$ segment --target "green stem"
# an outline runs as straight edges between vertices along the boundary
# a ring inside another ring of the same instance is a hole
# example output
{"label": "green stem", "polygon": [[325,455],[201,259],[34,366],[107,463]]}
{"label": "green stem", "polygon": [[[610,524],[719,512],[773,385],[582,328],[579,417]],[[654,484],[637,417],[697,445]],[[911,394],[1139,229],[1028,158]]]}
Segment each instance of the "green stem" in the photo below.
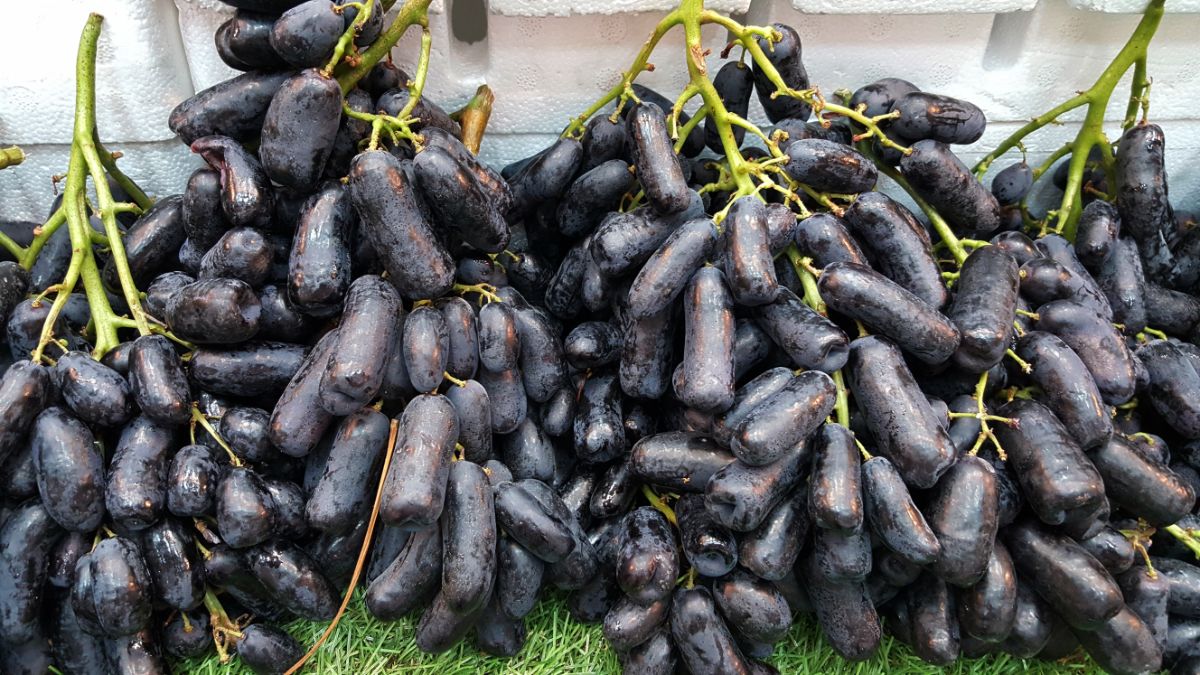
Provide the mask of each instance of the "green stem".
{"label": "green stem", "polygon": [[25,160],[26,156],[24,152],[18,146],[11,146],[11,147],[0,149],[0,169],[2,169],[21,164]]}
{"label": "green stem", "polygon": [[126,192],[137,206],[144,211],[150,208],[154,202],[145,193],[136,182],[127,176],[117,165],[116,161],[117,155],[107,150],[98,137],[94,135],[94,142],[99,154],[100,161],[106,173]]}
{"label": "green stem", "polygon": [[836,417],[838,424],[849,429],[850,424],[849,401],[848,392],[845,384],[843,372],[839,370],[833,373],[832,377],[834,381],[836,389],[835,408]]}
{"label": "green stem", "polygon": [[681,22],[680,10],[674,10],[660,21],[635,58],[629,69],[624,73],[620,82],[613,87],[579,115],[572,119],[561,135],[565,137],[576,137],[581,135],[589,119],[612,101],[625,96],[636,77],[647,68],[651,54],[664,35]]}
{"label": "green stem", "polygon": [[60,206],[54,213],[47,222],[38,228],[34,238],[20,260],[21,266],[27,270],[31,269],[42,249],[51,236],[66,222],[66,209]]}
{"label": "green stem", "polygon": [[669,506],[655,493],[651,487],[643,484],[642,489],[643,494],[651,505],[662,513],[672,525],[677,525],[677,518],[673,509]]}
{"label": "green stem", "polygon": [[374,3],[370,0],[364,2],[350,2],[339,6],[337,10],[339,14],[347,8],[356,8],[358,11],[350,27],[346,28],[335,45],[331,58],[321,73],[325,77],[330,77],[334,69],[342,60],[347,50],[353,48],[353,42],[372,13]]}
{"label": "green stem", "polygon": [[1200,539],[1195,536],[1189,531],[1185,530],[1176,524],[1165,527],[1164,529],[1195,554],[1198,559],[1200,559]]}
{"label": "green stem", "polygon": [[1026,136],[1051,123],[1055,122],[1059,116],[1089,102],[1084,94],[1079,94],[1034,118],[1014,132],[997,146],[994,150],[978,162],[973,170],[977,178],[981,178],[987,171],[995,160],[1010,150],[1018,147]]}
{"label": "green stem", "polygon": [[423,16],[417,21],[422,27],[421,45],[419,58],[413,80],[409,87],[410,96],[405,105],[396,116],[401,120],[407,120],[421,97],[426,80],[432,41],[432,36],[427,24],[427,17]]}
{"label": "green stem", "polygon": [[19,244],[6,234],[0,231],[0,246],[6,250],[15,258],[19,261],[24,259],[27,249]]}
{"label": "green stem", "polygon": [[827,316],[827,307],[819,292],[816,276],[810,271],[811,259],[804,257],[794,243],[785,248],[785,254],[800,280],[803,291],[803,299],[806,304],[823,316]]}
{"label": "green stem", "polygon": [[355,84],[368,74],[373,67],[389,53],[392,48],[412,25],[417,24],[427,27],[427,12],[432,0],[407,0],[392,23],[368,48],[360,53],[359,59],[355,65],[344,69],[340,66],[336,77],[344,93],[353,88]]}

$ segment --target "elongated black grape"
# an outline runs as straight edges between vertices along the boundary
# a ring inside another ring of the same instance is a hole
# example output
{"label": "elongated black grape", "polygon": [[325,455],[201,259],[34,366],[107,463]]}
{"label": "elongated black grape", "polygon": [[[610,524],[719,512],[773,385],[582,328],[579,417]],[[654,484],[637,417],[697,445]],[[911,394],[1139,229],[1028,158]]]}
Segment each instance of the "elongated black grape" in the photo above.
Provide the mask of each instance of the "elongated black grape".
{"label": "elongated black grape", "polygon": [[636,268],[653,254],[658,247],[675,229],[673,222],[634,211],[609,213],[600,222],[590,240],[590,251],[592,259],[602,272],[611,276],[619,276]]}
{"label": "elongated black grape", "polygon": [[240,70],[275,70],[285,67],[286,63],[274,50],[270,43],[270,39],[275,18],[271,16],[253,11],[242,10],[235,13],[233,17],[219,27],[216,34],[216,44],[218,54],[226,64]]}
{"label": "elongated black grape", "polygon": [[423,529],[436,523],[443,510],[451,456],[458,433],[458,423],[454,408],[446,398],[438,395],[420,395],[410,401],[402,416],[393,457],[384,485],[380,514],[385,523],[405,527],[412,530]]}
{"label": "elongated black grape", "polygon": [[92,359],[82,352],[69,352],[60,358],[55,367],[56,375],[64,401],[76,416],[86,422],[104,427],[118,426],[128,420],[132,413],[133,396],[127,381],[117,372]]}
{"label": "elongated black grape", "polygon": [[719,469],[710,479],[705,488],[706,504],[711,515],[721,524],[735,531],[744,532],[756,529],[779,502],[784,499],[798,482],[810,456],[810,449],[806,442],[800,442],[788,450],[786,454],[773,463],[762,466],[751,466],[737,460]]}
{"label": "elongated black grape", "polygon": [[401,549],[378,576],[369,581],[363,602],[372,616],[385,621],[395,620],[415,609],[419,604],[429,600],[438,587],[441,578],[442,552],[441,527],[435,526],[414,532],[409,536]]}
{"label": "elongated black grape", "polygon": [[774,301],[754,309],[755,319],[771,338],[788,356],[795,366],[829,372],[840,369],[845,364],[849,354],[849,340],[845,333],[827,318],[816,313],[791,291],[785,288],[780,288]]}
{"label": "elongated black grape", "polygon": [[695,219],[684,224],[667,238],[647,261],[634,280],[629,292],[628,309],[631,318],[642,319],[663,311],[681,292],[694,271],[699,268],[712,251],[716,241],[716,231],[711,221],[706,219]]}
{"label": "elongated black grape", "polygon": [[1184,336],[1190,334],[1200,322],[1200,301],[1188,294],[1163,287],[1151,282],[1146,282],[1144,299],[1148,324],[1174,336]]}
{"label": "elongated black grape", "polygon": [[767,210],[761,201],[752,195],[737,199],[724,222],[726,230],[724,257],[726,278],[734,299],[740,305],[753,306],[761,305],[774,301],[778,288],[771,256],[769,233],[767,227]]}
{"label": "elongated black grape", "polygon": [[1145,366],[1150,376],[1149,397],[1154,408],[1170,427],[1188,439],[1200,437],[1200,402],[1196,398],[1200,393],[1200,377],[1195,369],[1195,362],[1187,356],[1183,350],[1171,342],[1164,340],[1156,340],[1139,348],[1136,354],[1141,363]]}
{"label": "elongated black grape", "polygon": [[580,172],[586,172],[610,160],[627,158],[629,138],[626,127],[620,120],[614,122],[606,115],[595,115],[587,124],[581,139],[583,150],[583,158],[580,168]]}
{"label": "elongated black grape", "polygon": [[845,222],[833,214],[819,213],[800,221],[795,227],[793,239],[801,253],[811,258],[816,268],[822,268],[834,262],[847,262],[866,265],[866,258],[858,243],[850,233]]}
{"label": "elongated black grape", "polygon": [[688,563],[702,576],[714,578],[723,576],[731,571],[738,564],[738,544],[731,531],[714,519],[708,512],[703,498],[699,495],[690,494],[684,496],[675,506],[680,534],[681,550]]}
{"label": "elongated black grape", "polygon": [[252,396],[281,392],[300,368],[306,356],[306,348],[301,345],[276,342],[256,342],[252,341],[230,348],[200,348],[195,351],[189,363],[189,371],[192,379],[206,391],[233,396]]}
{"label": "elongated black grape", "polygon": [[501,371],[492,371],[482,368],[477,375],[477,380],[485,390],[491,407],[491,427],[495,433],[510,433],[527,417],[529,405],[519,369],[514,368]]}
{"label": "elongated black grape", "polygon": [[620,329],[615,323],[608,321],[591,321],[578,324],[564,339],[563,349],[565,358],[574,367],[583,369],[604,367],[619,361],[622,342]]}
{"label": "elongated black grape", "polygon": [[1117,614],[1124,605],[1119,587],[1102,565],[1069,537],[1051,532],[1035,522],[1023,521],[1003,529],[1004,540],[1022,579],[1028,582],[1047,603],[1072,627],[1087,630],[1094,630]]}
{"label": "elongated black grape", "polygon": [[1018,355],[1032,366],[1031,376],[1044,393],[1044,401],[1082,449],[1089,450],[1107,441],[1113,430],[1112,419],[1102,401],[1098,388],[1080,357],[1058,337],[1042,331],[1030,331],[1019,339],[1017,349]]}
{"label": "elongated black grape", "polygon": [[739,460],[754,467],[770,464],[789,454],[796,445],[804,442],[823,422],[833,409],[836,390],[832,379],[820,371],[807,371],[794,377],[780,389],[757,405],[741,420],[733,431],[731,448]]}
{"label": "elongated black grape", "polygon": [[1105,444],[1090,453],[1089,457],[1104,480],[1106,497],[1116,506],[1158,527],[1174,523],[1191,511],[1195,504],[1196,496],[1191,486],[1184,482],[1166,466],[1145,457],[1129,442],[1122,438],[1115,436]]}
{"label": "elongated black grape", "polygon": [[47,509],[35,499],[14,510],[0,526],[0,636],[6,644],[18,644],[27,642],[40,634],[39,623],[43,599],[43,589],[48,573],[47,561],[51,550],[63,532]]}
{"label": "elongated black grape", "polygon": [[189,445],[182,448],[171,458],[166,477],[166,507],[172,514],[182,517],[196,517],[210,514],[214,506],[220,473],[220,469],[212,449],[202,445]]}
{"label": "elongated black grape", "polygon": [[88,557],[90,565],[91,588],[90,595],[95,607],[98,622],[105,635],[112,637],[122,637],[134,634],[146,627],[151,619],[153,589],[151,576],[147,569],[138,545],[132,540],[120,537],[114,537],[100,541]]}
{"label": "elongated black grape", "polygon": [[348,192],[339,183],[327,182],[304,203],[293,240],[288,265],[287,297],[297,309],[316,316],[327,316],[339,309],[351,283],[351,254],[350,247],[354,217]]}
{"label": "elongated black grape", "polygon": [[155,598],[170,607],[184,611],[194,609],[202,603],[205,590],[203,571],[198,552],[194,547],[188,532],[180,522],[173,519],[165,519],[144,530],[141,541],[141,549],[145,565],[152,580]]}
{"label": "elongated black grape", "polygon": [[[912,152],[901,160],[899,167],[914,190],[924,198],[958,231],[973,236],[990,234],[1000,226],[1000,205],[996,197],[984,187],[965,164],[951,152],[946,144],[937,140],[921,140],[911,146]],[[909,94],[899,105],[904,101],[923,94]],[[899,128],[903,117],[894,124]]]}
{"label": "elongated black grape", "polygon": [[1118,180],[1116,205],[1119,213],[1122,231],[1132,236],[1137,243],[1146,273],[1151,279],[1162,279],[1172,267],[1172,256],[1165,238],[1165,233],[1170,221],[1171,208],[1168,200],[1165,164],[1165,141],[1162,129],[1157,125],[1144,123],[1133,126],[1122,137],[1117,148],[1116,171]]}
{"label": "elongated black grape", "polygon": [[1005,639],[1012,631],[1017,610],[1017,577],[1011,557],[1002,543],[996,542],[992,550],[984,576],[973,586],[958,594],[958,619],[963,633],[984,641],[994,643]]}
{"label": "elongated black grape", "polygon": [[198,138],[190,144],[192,151],[200,155],[209,165],[220,174],[222,188],[222,209],[229,222],[236,226],[265,226],[270,222],[274,203],[274,197],[269,178],[258,161],[233,139],[215,135]]}
{"label": "elongated black grape", "polygon": [[508,615],[515,618],[523,618],[532,610],[536,602],[541,585],[544,569],[544,563],[527,549],[510,537],[502,536],[497,543],[497,572],[494,597],[503,611]]}
{"label": "elongated black grape", "polygon": [[241,342],[258,334],[262,312],[262,304],[249,285],[241,280],[229,278],[210,278],[194,282],[178,290],[170,299],[166,307],[165,317],[167,324],[176,335],[183,339],[205,344],[229,344]]}
{"label": "elongated black grape", "polygon": [[509,229],[502,212],[497,208],[489,194],[471,171],[446,150],[440,147],[430,147],[417,154],[413,164],[417,181],[427,199],[438,223],[442,228],[453,232],[474,247],[486,252],[496,253],[505,249],[509,241]]}
{"label": "elongated black grape", "polygon": [[690,200],[689,191],[679,159],[675,154],[672,141],[668,132],[664,110],[653,103],[642,103],[633,108],[627,118],[627,123],[631,153],[638,179],[646,193],[647,200],[657,212],[667,214],[680,212],[686,208]]}
{"label": "elongated black grape", "polygon": [[160,518],[166,505],[168,488],[167,473],[175,446],[175,430],[142,414],[126,426],[121,435],[109,466],[105,491],[105,506],[113,520],[128,530],[142,530]]}
{"label": "elongated black grape", "polygon": [[900,116],[892,123],[892,128],[904,138],[913,140],[932,139],[945,143],[962,144],[972,144],[981,137],[986,125],[986,119],[981,109],[969,102],[951,97],[923,92],[909,92],[895,101],[892,110],[900,112]]}
{"label": "elongated black grape", "polygon": [[829,581],[816,574],[812,556],[807,556],[798,572],[808,579],[807,592],[819,623],[827,640],[838,654],[849,660],[860,661],[868,658],[877,651],[882,637],[879,617],[874,606],[866,594],[865,585],[861,582],[837,582]]}
{"label": "elongated black grape", "polygon": [[374,493],[375,473],[382,459],[389,435],[389,420],[379,412],[365,408],[346,418],[340,425],[324,466],[324,472],[314,488],[310,492],[305,507],[306,522],[313,528],[327,532],[344,532],[352,528],[370,504],[369,499]]}
{"label": "elongated black grape", "polygon": [[820,429],[813,452],[813,466],[808,488],[808,507],[813,523],[820,527],[842,530],[858,529],[863,523],[862,492],[860,488],[860,453],[848,428],[837,425],[825,424]]}
{"label": "elongated black grape", "polygon": [[288,76],[287,72],[256,72],[242,74],[197,93],[174,108],[168,120],[168,127],[188,144],[204,136],[223,135],[242,141],[250,140],[259,133],[266,111],[275,92]]}
{"label": "elongated black grape", "polygon": [[784,170],[795,180],[823,192],[858,193],[870,190],[876,185],[877,171],[874,165],[865,157],[846,145],[823,139],[809,138],[795,141],[789,144],[786,151],[789,160],[784,166]]}
{"label": "elongated black grape", "polygon": [[1021,296],[1029,300],[1035,307],[1060,299],[1071,300],[1087,307],[1107,319],[1112,319],[1112,308],[1099,285],[1089,278],[1085,278],[1053,259],[1042,257],[1028,261],[1021,266]]}
{"label": "elongated black grape", "polygon": [[4,458],[20,444],[51,395],[52,382],[50,372],[46,367],[26,360],[17,362],[8,368],[0,382],[0,459]]}
{"label": "elongated black grape", "polygon": [[477,321],[475,311],[469,302],[462,298],[450,297],[440,299],[435,305],[443,317],[447,329],[448,349],[446,371],[460,379],[468,379],[474,376],[478,367],[479,351]]}
{"label": "elongated black grape", "polygon": [[949,295],[942,281],[940,271],[934,258],[928,235],[908,210],[882,193],[870,192],[861,195],[846,211],[844,217],[858,243],[865,248],[877,270],[939,310],[949,301]]}
{"label": "elongated black grape", "polygon": [[734,402],[734,363],[732,357],[734,333],[733,299],[725,283],[724,275],[715,267],[703,267],[694,274],[684,293],[684,311],[685,337],[682,362],[675,372],[673,379],[673,389],[677,398],[691,408],[704,411],[724,411]]}
{"label": "elongated black grape", "polygon": [[878,451],[890,460],[908,484],[922,488],[931,487],[954,462],[955,454],[952,441],[934,416],[930,405],[903,361],[899,347],[884,338],[870,336],[855,340],[850,347],[848,384],[858,405],[865,415],[867,425],[878,443]]}
{"label": "elongated black grape", "polygon": [[516,479],[532,478],[545,482],[552,482],[555,471],[555,449],[551,440],[532,418],[526,417],[513,432],[498,439],[500,444],[500,458]]}
{"label": "elongated black grape", "polygon": [[591,463],[600,463],[612,460],[625,450],[623,418],[621,410],[621,398],[620,383],[616,375],[609,373],[590,377],[581,389],[573,427],[573,433],[575,452],[581,460]]}
{"label": "elongated black grape", "polygon": [[946,582],[959,587],[971,587],[986,574],[998,525],[997,502],[998,498],[995,471],[986,460],[969,455],[962,458],[942,476],[937,486],[937,492],[926,510],[928,522],[940,545],[941,551],[932,569]]}
{"label": "elongated black grape", "polygon": [[206,250],[214,244],[229,226],[225,219],[222,205],[222,190],[219,173],[206,167],[197,170],[190,176],[182,198],[182,226],[187,237],[196,247]]}
{"label": "elongated black grape", "polygon": [[293,66],[314,68],[325,64],[345,27],[344,19],[330,0],[308,0],[288,9],[275,21],[270,39],[271,46],[278,55]]}
{"label": "elongated black grape", "polygon": [[405,319],[402,344],[404,352],[405,366],[413,386],[417,391],[430,392],[435,390],[442,381],[448,357],[449,341],[445,320],[441,313],[431,306],[423,306],[413,310]]}
{"label": "elongated black grape", "polygon": [[1115,248],[1121,226],[1120,216],[1116,208],[1110,203],[1104,200],[1095,200],[1086,206],[1081,213],[1077,227],[1074,245],[1075,252],[1080,261],[1090,270],[1097,271]]}
{"label": "elongated black grape", "polygon": [[658,398],[665,392],[669,384],[670,366],[673,355],[673,340],[677,323],[672,306],[668,306],[658,312],[641,319],[625,319],[625,323],[619,369],[621,388],[629,396],[641,398]]}
{"label": "elongated black grape", "polygon": [[730,443],[734,432],[745,418],[761,403],[779,391],[793,379],[793,373],[789,368],[777,367],[763,372],[737,390],[732,405],[714,420],[712,431],[717,440],[726,445]]}
{"label": "elongated black grape", "polygon": [[670,525],[664,516],[652,507],[640,507],[626,515],[621,526],[616,553],[616,572],[617,582],[633,601],[644,606],[666,598],[670,594],[679,570],[679,556]]}
{"label": "elongated black grape", "polygon": [[67,530],[85,532],[97,529],[105,513],[104,500],[104,466],[91,431],[85,424],[62,408],[50,407],[37,416],[30,433],[30,443],[39,492],[47,510],[57,523]]}
{"label": "elongated black grape", "polygon": [[293,544],[276,539],[249,549],[246,554],[246,563],[249,570],[262,585],[273,601],[304,618],[317,621],[326,621],[336,613],[338,604],[337,595],[332,585],[320,572],[314,560]]}
{"label": "elongated black grape", "polygon": [[925,363],[934,364],[945,362],[957,350],[960,340],[959,330],[947,317],[898,284],[868,267],[849,263],[833,263],[824,269],[818,281],[818,286],[822,297],[831,308],[847,316],[861,321],[871,329],[891,338],[895,343]]}
{"label": "elongated black grape", "polygon": [[488,392],[477,380],[466,380],[463,386],[452,386],[447,388],[445,395],[455,410],[459,424],[458,442],[463,446],[464,458],[477,463],[483,462],[492,456],[493,440],[492,408]]}
{"label": "elongated black grape", "polygon": [[870,117],[881,115],[890,112],[895,102],[906,94],[919,91],[918,87],[910,82],[899,78],[887,77],[863,86],[853,92],[849,106],[856,108],[861,105],[865,105],[863,114]]}
{"label": "elongated black grape", "polygon": [[283,629],[260,622],[256,622],[248,626],[242,631],[243,637],[236,643],[238,656],[242,662],[253,670],[264,673],[280,671],[299,661],[304,656],[305,648]]}
{"label": "elongated black grape", "polygon": [[[331,414],[347,414],[368,403],[377,395],[382,385],[385,361],[394,348],[396,319],[401,309],[401,300],[392,285],[378,276],[366,275],[355,280],[348,291],[335,345],[331,347],[330,354],[319,383],[320,402]],[[440,317],[435,310],[429,309],[435,316]]]}
{"label": "elongated black grape", "polygon": [[740,535],[737,563],[761,578],[771,581],[779,581],[790,573],[797,559],[810,525],[806,502],[807,494],[803,488],[796,488],[792,494],[777,504],[755,530]]}
{"label": "elongated black grape", "polygon": [[630,459],[634,472],[643,482],[686,492],[702,492],[713,475],[734,461],[734,456],[720,446],[707,434],[679,431],[668,431],[641,439],[634,446],[631,452]]}
{"label": "elongated black grape", "polygon": [[442,571],[442,594],[447,604],[456,611],[469,612],[478,609],[491,595],[497,567],[496,551],[497,529],[492,492],[482,468],[469,461],[454,462],[450,470],[444,525],[444,549]]}
{"label": "elongated black grape", "polygon": [[1074,632],[1086,651],[1106,672],[1121,673],[1154,672],[1162,667],[1162,649],[1155,640],[1154,635],[1140,617],[1126,606],[1120,612],[1094,631],[1078,630]]}
{"label": "elongated black grape", "polygon": [[[795,90],[803,90],[809,88],[809,78],[802,60],[802,46],[799,34],[794,28],[782,23],[774,23],[769,27],[782,38],[769,44],[761,37],[755,38],[786,86]],[[777,123],[785,119],[807,120],[811,113],[811,107],[805,100],[784,95],[772,96],[778,88],[770,80],[765,72],[755,64],[753,70],[755,90],[759,101],[771,122]]]}
{"label": "elongated black grape", "polygon": [[791,625],[791,611],[782,593],[772,584],[742,570],[737,570],[715,582],[713,589],[715,602],[731,628],[740,638],[772,644],[783,638]]}
{"label": "elongated black grape", "polygon": [[619,159],[612,159],[589,170],[577,178],[566,191],[557,210],[558,227],[564,236],[575,238],[588,234],[600,223],[607,213],[615,209],[621,198],[633,185],[634,177],[627,162]]}
{"label": "elongated black grape", "polygon": [[531,400],[540,403],[548,401],[559,389],[567,384],[567,367],[559,331],[546,314],[534,307],[517,305],[515,315],[519,336],[519,368],[525,392]]}
{"label": "elongated black grape", "polygon": [[269,432],[270,441],[285,454],[297,457],[307,455],[318,442],[333,419],[333,415],[323,408],[320,385],[331,354],[337,346],[338,331],[334,330],[322,337],[308,354],[281,394],[271,414]]}
{"label": "elongated black grape", "polygon": [[1015,400],[1002,408],[999,414],[1020,420],[1016,426],[1002,425],[995,429],[996,435],[1007,452],[1025,497],[1031,508],[1043,522],[1054,525],[1068,525],[1084,523],[1091,518],[1099,502],[1104,499],[1103,483],[1100,475],[1068,431],[1049,409],[1035,401]]}
{"label": "elongated black grape", "polygon": [[215,511],[218,530],[224,542],[233,548],[246,548],[266,541],[275,533],[276,507],[266,484],[260,476],[252,470],[242,467],[235,467],[227,472],[216,486],[215,497]]}
{"label": "elongated black grape", "polygon": [[954,300],[946,314],[958,329],[962,339],[953,357],[955,365],[971,372],[984,372],[999,363],[1010,343],[1013,330],[1013,318],[1018,294],[1019,272],[1014,258],[996,245],[975,249],[963,264],[955,288],[956,292]]}
{"label": "elongated black grape", "polygon": [[1170,583],[1164,575],[1152,572],[1145,566],[1138,565],[1117,577],[1127,608],[1140,618],[1153,637],[1160,650],[1165,651],[1168,643],[1169,626],[1168,601],[1170,590]]}
{"label": "elongated black grape", "polygon": [[495,504],[497,521],[505,532],[531,553],[547,563],[555,563],[563,559],[574,550],[577,542],[568,524],[557,514],[548,511],[523,484],[509,482],[497,485],[495,491]]}
{"label": "elongated black grape", "polygon": [[[386,152],[364,152],[355,157],[350,166],[349,181],[351,199],[361,220],[360,227],[378,255],[390,281],[404,298],[415,299],[435,298],[445,294],[453,284],[455,267],[449,254],[434,233],[418,205],[415,185],[398,159]],[[412,264],[419,259],[422,264]]]}
{"label": "elongated black grape", "polygon": [[948,665],[956,661],[960,648],[960,627],[956,616],[954,597],[947,583],[934,574],[926,572],[907,591],[907,609],[911,627],[912,649],[922,660],[937,665]]}
{"label": "elongated black grape", "polygon": [[1133,370],[1132,356],[1116,328],[1110,323],[1085,306],[1070,301],[1058,300],[1042,306],[1038,310],[1037,328],[1057,335],[1077,354],[1093,377],[1105,403],[1118,405],[1129,400],[1135,392],[1136,380]]}
{"label": "elongated black grape", "polygon": [[[303,190],[312,189],[320,178],[331,152],[341,118],[343,98],[341,88],[335,79],[312,67],[285,80],[274,95],[265,115],[259,146],[259,153],[264,171],[275,183]],[[273,37],[286,29],[286,15],[276,22]],[[327,0],[316,0],[329,6]]]}
{"label": "elongated black grape", "polygon": [[542,203],[559,197],[568,186],[582,161],[583,149],[579,141],[567,138],[561,138],[537,156],[508,179],[512,192],[512,203],[507,215],[510,222],[515,222],[527,215]]}
{"label": "elongated black grape", "polygon": [[[130,271],[135,285],[144,285],[160,273],[169,269],[174,261],[175,253],[183,243],[186,235],[183,226],[183,196],[172,195],[159,200],[133,224],[123,238]],[[120,282],[115,264],[110,260],[103,268],[103,279],[109,288],[120,289]]]}

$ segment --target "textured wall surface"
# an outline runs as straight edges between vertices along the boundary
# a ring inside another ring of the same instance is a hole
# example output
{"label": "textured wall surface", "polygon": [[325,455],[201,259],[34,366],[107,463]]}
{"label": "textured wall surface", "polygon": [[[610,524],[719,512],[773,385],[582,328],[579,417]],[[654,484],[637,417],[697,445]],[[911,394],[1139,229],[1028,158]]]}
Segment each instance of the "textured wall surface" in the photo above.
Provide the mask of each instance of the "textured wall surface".
{"label": "textured wall surface", "polygon": [[[709,6],[754,23],[781,21],[794,25],[803,36],[807,68],[814,83],[827,92],[843,87],[852,89],[885,75],[907,78],[923,89],[969,99],[984,108],[990,121],[982,141],[960,152],[969,163],[1029,118],[1091,84],[1134,27],[1144,0],[713,0]],[[106,16],[98,63],[99,125],[106,144],[125,153],[124,168],[153,194],[178,192],[197,162],[166,128],[170,108],[189,95],[235,74],[216,57],[211,35],[233,11],[216,0],[62,0],[52,3],[7,3],[0,10],[4,25],[21,27],[0,44],[0,145],[20,144],[30,156],[24,165],[0,172],[0,218],[40,220],[54,194],[50,176],[65,171],[73,108],[75,42],[89,10]],[[576,114],[615,83],[671,0],[436,0],[430,22],[434,44],[427,95],[450,110],[459,106],[485,81],[494,89],[497,101],[482,152],[488,162],[503,164],[542,148]],[[1200,0],[1168,0],[1168,12],[1151,51],[1152,119],[1166,128],[1173,200],[1183,209],[1200,206],[1200,54],[1194,47],[1200,24]],[[662,41],[652,59],[657,69],[638,78],[673,98],[687,80],[678,30]],[[1071,125],[1045,129],[1026,144],[1033,162],[1074,136]],[[488,6],[484,38],[468,44],[456,39],[456,21],[481,22],[467,7]],[[417,51],[418,37],[411,32],[394,50],[397,63],[411,64]],[[704,33],[714,67],[726,35],[711,25]],[[1108,117],[1116,122],[1124,112],[1126,84],[1121,83]],[[751,119],[765,121],[755,102]],[[1079,111],[1065,117],[1068,122],[1083,117]]]}

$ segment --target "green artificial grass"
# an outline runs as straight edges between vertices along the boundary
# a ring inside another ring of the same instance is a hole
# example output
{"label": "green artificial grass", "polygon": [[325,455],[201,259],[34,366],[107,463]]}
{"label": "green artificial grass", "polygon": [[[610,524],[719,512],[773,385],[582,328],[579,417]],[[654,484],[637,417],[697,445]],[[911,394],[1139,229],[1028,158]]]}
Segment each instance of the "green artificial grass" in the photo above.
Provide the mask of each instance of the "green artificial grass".
{"label": "green artificial grass", "polygon": [[[607,675],[621,672],[618,660],[606,644],[599,625],[582,625],[571,619],[561,598],[544,599],[526,619],[528,635],[525,647],[516,658],[502,659],[482,655],[475,647],[470,636],[446,654],[430,655],[419,652],[413,639],[415,616],[391,623],[378,622],[367,613],[359,597],[355,598],[333,635],[302,672],[324,675],[381,675],[385,673],[424,673],[440,675]],[[929,675],[940,674],[979,675],[1093,673],[1103,672],[1081,654],[1061,662],[1022,661],[1003,654],[970,661],[960,661],[952,668],[940,668],[921,661],[903,644],[886,637],[876,657],[861,663],[849,663],[840,658],[825,642],[818,626],[810,617],[802,617],[784,642],[777,645],[771,662],[781,673],[848,674]],[[222,666],[215,657],[182,663],[180,671],[195,675],[251,674],[234,659]],[[326,625],[300,621],[288,626],[293,635],[308,647],[319,637]]]}

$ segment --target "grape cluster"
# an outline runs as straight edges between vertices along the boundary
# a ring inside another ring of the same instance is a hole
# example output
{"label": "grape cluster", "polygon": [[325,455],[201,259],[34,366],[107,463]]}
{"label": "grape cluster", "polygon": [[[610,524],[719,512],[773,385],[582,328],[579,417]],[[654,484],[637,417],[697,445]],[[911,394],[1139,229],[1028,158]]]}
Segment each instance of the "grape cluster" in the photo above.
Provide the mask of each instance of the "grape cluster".
{"label": "grape cluster", "polygon": [[[95,310],[76,293],[53,315],[47,300],[75,262],[66,229],[49,238],[32,266],[0,261],[5,370],[0,386],[0,672],[168,673],[170,659],[235,654],[255,672],[285,673],[307,650],[279,626],[293,618],[333,621],[356,586],[368,613],[385,622],[416,615],[416,646],[439,654],[469,636],[488,655],[515,656],[528,637],[524,620],[545,592],[564,591],[574,620],[600,624],[627,673],[762,673],[799,614],[812,614],[834,650],[849,661],[872,657],[887,631],[934,665],[995,653],[1055,660],[1082,648],[1109,673],[1200,671],[1200,228],[1168,202],[1162,129],[1143,120],[1089,161],[1077,224],[1057,233],[1027,199],[1048,168],[1018,163],[997,172],[988,190],[951,147],[978,141],[987,123],[979,107],[890,77],[845,94],[855,117],[822,115],[823,99],[778,93],[810,91],[797,31],[779,23],[753,37],[766,61],[729,59],[710,82],[727,114],[744,121],[755,94],[773,127],[768,134],[713,114],[694,120],[661,94],[628,81],[614,109],[596,113],[539,153],[496,172],[474,156],[472,120],[420,96],[419,82],[385,61],[345,88],[331,68],[384,35],[384,6],[316,0],[226,0],[240,9],[214,36],[222,60],[245,73],[180,103],[169,125],[208,165],[143,213],[121,212],[123,251],[97,233],[93,254],[114,311],[126,313],[119,261],[125,260],[154,330],[120,324],[120,345],[97,354]],[[922,215],[876,189],[883,173],[910,192]],[[27,247],[34,228],[6,223],[4,232]]]}

